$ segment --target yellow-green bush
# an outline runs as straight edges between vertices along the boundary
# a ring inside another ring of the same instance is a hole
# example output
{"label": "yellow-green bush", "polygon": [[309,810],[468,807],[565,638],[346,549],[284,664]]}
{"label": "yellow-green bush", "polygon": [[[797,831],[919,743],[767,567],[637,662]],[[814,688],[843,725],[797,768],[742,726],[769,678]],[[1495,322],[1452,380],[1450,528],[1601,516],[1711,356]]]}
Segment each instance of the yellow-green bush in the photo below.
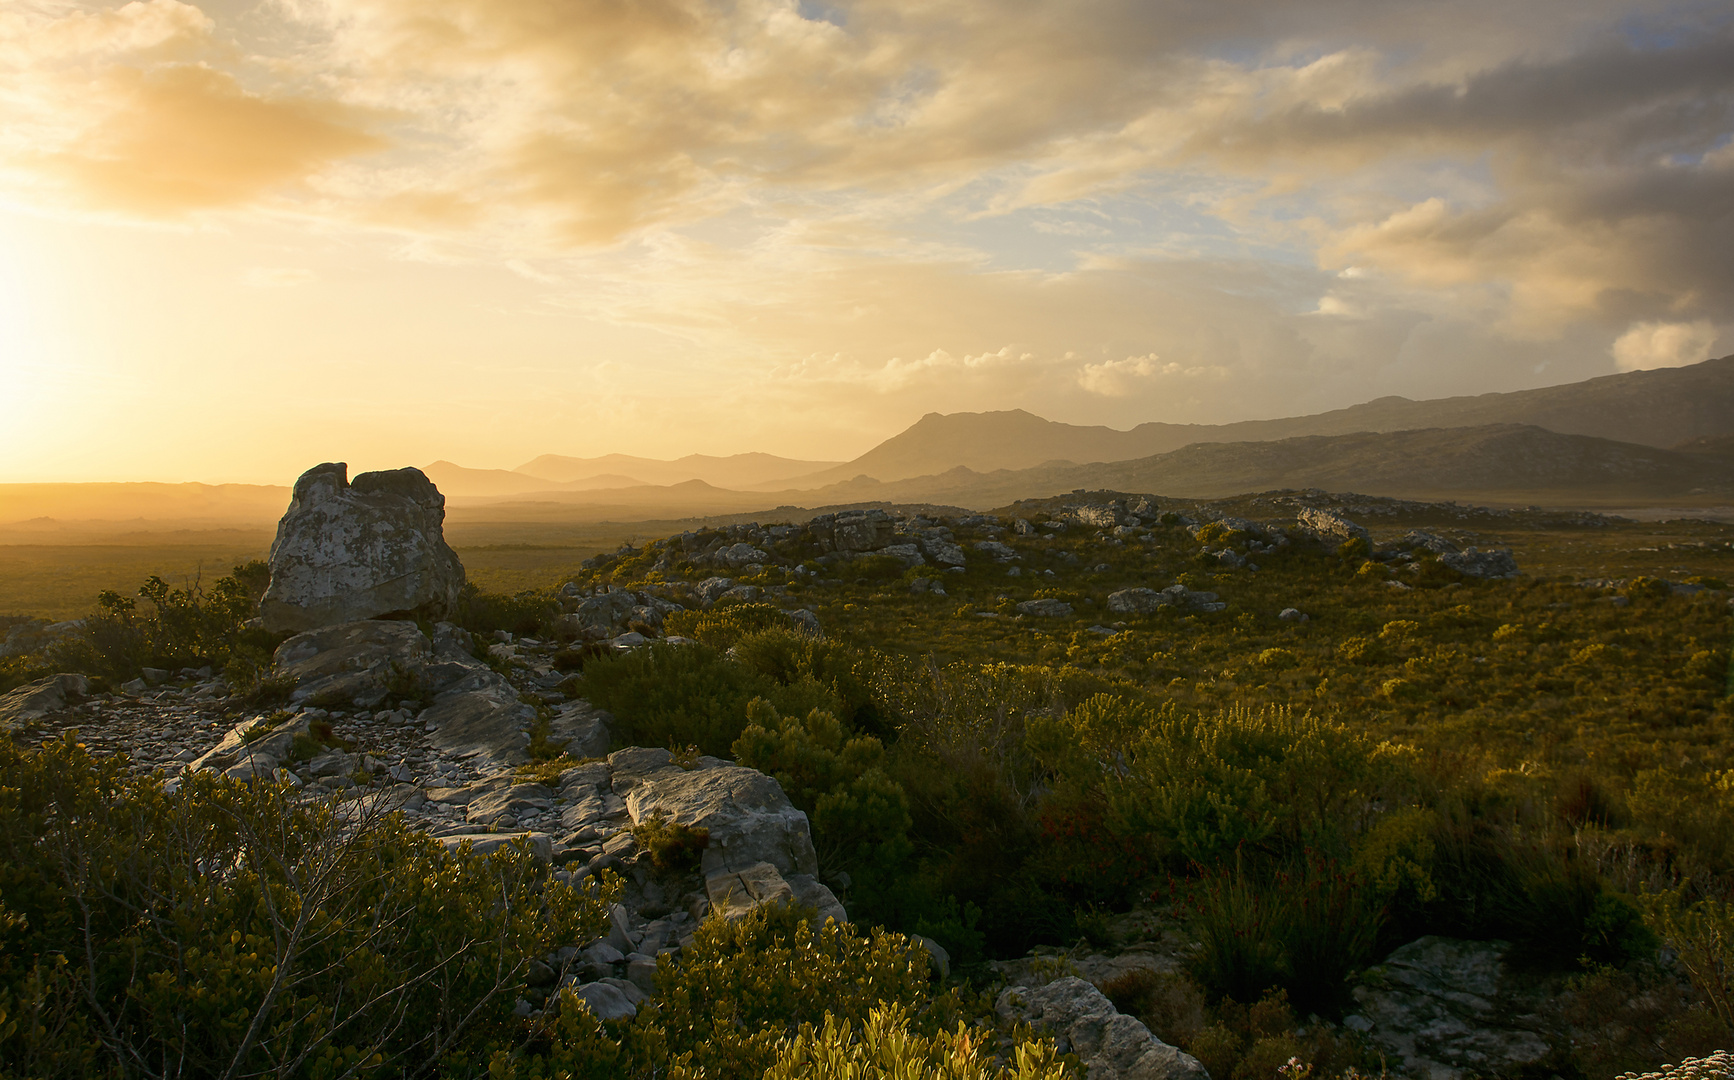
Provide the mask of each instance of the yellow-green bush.
{"label": "yellow-green bush", "polygon": [[1008,1064],[1000,1064],[997,1060],[997,1040],[993,1031],[973,1031],[960,1024],[956,1029],[925,1036],[912,1030],[905,1010],[893,1007],[873,1009],[859,1026],[851,1026],[828,1014],[822,1028],[806,1026],[794,1037],[779,1044],[775,1063],[764,1073],[764,1080],[1066,1080],[1080,1075],[1059,1059],[1052,1040],[1024,1038],[1014,1043]]}

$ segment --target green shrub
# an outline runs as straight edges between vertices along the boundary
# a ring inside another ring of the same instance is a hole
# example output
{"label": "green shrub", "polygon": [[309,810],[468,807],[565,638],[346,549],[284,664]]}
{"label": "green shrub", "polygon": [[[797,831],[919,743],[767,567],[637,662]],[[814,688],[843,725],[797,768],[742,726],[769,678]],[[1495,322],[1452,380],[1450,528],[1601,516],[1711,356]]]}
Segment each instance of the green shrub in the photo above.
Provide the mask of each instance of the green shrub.
{"label": "green shrub", "polygon": [[205,774],[191,775],[171,794],[152,777],[130,776],[124,758],[94,760],[69,740],[25,753],[0,743],[0,885],[7,903],[0,931],[0,1004],[24,1009],[31,1022],[0,1033],[0,1057],[32,1076],[137,1075],[137,1062],[172,1061],[188,1075],[338,1076],[355,1069],[393,1073],[473,1053],[513,1033],[512,1005],[531,960],[562,944],[590,939],[606,927],[608,894],[557,886],[528,848],[509,848],[485,859],[446,849],[375,808],[304,802],[275,785],[245,786]]}
{"label": "green shrub", "polygon": [[551,636],[553,624],[561,612],[559,601],[551,589],[528,590],[510,595],[483,592],[472,584],[466,583],[449,618],[451,622],[476,635],[490,635],[496,631],[504,631],[517,635],[544,637]]}
{"label": "green shrub", "polygon": [[1694,899],[1684,886],[1644,893],[1640,898],[1648,926],[1674,950],[1711,1015],[1720,1025],[1724,1038],[1734,1033],[1734,907],[1725,896],[1705,896]]}
{"label": "green shrub", "polygon": [[702,753],[725,757],[746,726],[746,702],[774,691],[771,681],[725,659],[713,649],[702,645],[675,646],[656,643],[586,665],[582,691],[590,701],[613,714],[618,724],[613,736],[621,745],[676,746],[697,745]]}
{"label": "green shrub", "polygon": [[846,871],[855,882],[852,894],[859,916],[870,918],[882,911],[888,895],[901,888],[900,878],[912,851],[908,835],[911,819],[904,790],[884,772],[884,750],[879,740],[870,736],[849,736],[836,717],[815,708],[803,718],[783,716],[765,699],[755,699],[747,706],[749,724],[731,748],[736,761],[774,776],[797,807],[809,813],[815,846],[826,872]]}
{"label": "green shrub", "polygon": [[927,952],[901,935],[885,932],[865,934],[851,925],[812,928],[808,912],[792,904],[762,907],[736,922],[712,918],[700,927],[678,964],[660,962],[656,981],[662,997],[658,1020],[673,1051],[692,1053],[694,1062],[716,1075],[759,1075],[774,1062],[778,1040],[797,1034],[802,1024],[821,1024],[827,1014],[852,1023],[863,1021],[875,1007],[898,1006],[913,1009],[929,1004]]}
{"label": "green shrub", "polygon": [[954,1031],[941,1031],[927,1038],[912,1030],[906,1009],[876,1007],[856,1029],[828,1014],[821,1030],[806,1025],[797,1035],[778,1044],[776,1061],[764,1074],[764,1080],[1067,1080],[1079,1074],[1060,1060],[1052,1040],[1033,1039],[1026,1033],[1012,1045],[1007,1066],[997,1063],[1000,1048],[993,1032],[972,1031],[960,1024]]}
{"label": "green shrub", "polygon": [[159,576],[151,575],[132,598],[107,589],[97,596],[97,610],[85,619],[80,638],[58,645],[50,659],[56,667],[123,679],[135,678],[143,667],[182,668],[209,665],[227,670],[235,662],[245,690],[254,687],[281,637],[244,626],[256,613],[268,570],[258,561],[235,566],[231,575],[216,580],[207,591],[197,578],[182,588],[173,587]]}
{"label": "green shrub", "polygon": [[842,571],[846,574],[876,582],[887,581],[901,577],[905,569],[903,561],[893,556],[878,554],[860,555],[846,563]]}
{"label": "green shrub", "polygon": [[1148,839],[1151,856],[1212,867],[1246,843],[1283,842],[1298,851],[1304,845],[1330,845],[1372,797],[1381,775],[1394,761],[1389,753],[1345,725],[1283,710],[1232,710],[1206,715],[1185,714],[1170,706],[1155,708],[1100,694],[1074,708],[1064,720],[1077,744],[1101,766],[1112,765],[1101,780],[1114,828]]}
{"label": "green shrub", "polygon": [[664,628],[668,634],[687,637],[720,651],[728,651],[745,636],[775,629],[788,630],[789,618],[780,608],[764,603],[729,603],[707,608],[671,612],[665,617]]}
{"label": "green shrub", "polygon": [[648,852],[652,863],[659,869],[680,872],[696,869],[710,839],[709,830],[704,828],[693,828],[678,822],[669,823],[659,816],[652,816],[633,826],[632,833],[640,848]]}

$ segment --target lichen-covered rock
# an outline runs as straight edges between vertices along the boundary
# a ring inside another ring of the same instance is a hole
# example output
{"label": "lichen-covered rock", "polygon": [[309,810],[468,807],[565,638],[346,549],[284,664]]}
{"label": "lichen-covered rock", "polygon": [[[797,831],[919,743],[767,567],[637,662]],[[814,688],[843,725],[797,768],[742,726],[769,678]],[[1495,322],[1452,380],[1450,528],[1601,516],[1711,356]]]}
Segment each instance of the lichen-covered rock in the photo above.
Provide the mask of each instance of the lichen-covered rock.
{"label": "lichen-covered rock", "polygon": [[1324,544],[1334,546],[1353,540],[1362,540],[1371,545],[1371,536],[1365,528],[1334,512],[1303,506],[1296,516],[1302,531]]}
{"label": "lichen-covered rock", "polygon": [[1226,604],[1218,600],[1217,593],[1206,591],[1192,591],[1183,585],[1175,584],[1161,590],[1137,587],[1117,591],[1108,596],[1107,605],[1109,611],[1116,614],[1150,614],[1162,608],[1171,606],[1193,611],[1212,612],[1225,610]]}
{"label": "lichen-covered rock", "polygon": [[1044,1026],[1052,1032],[1061,1051],[1076,1053],[1087,1068],[1090,1080],[1211,1080],[1208,1073],[1197,1059],[1158,1039],[1142,1022],[1119,1013],[1097,987],[1073,975],[1033,988],[1015,985],[1000,993],[995,1009],[1006,1019],[1019,1019]]}
{"label": "lichen-covered rock", "polygon": [[271,582],[259,609],[266,630],[295,632],[357,620],[390,616],[444,618],[465,584],[462,564],[443,538],[445,499],[420,470],[412,468],[359,474],[351,483],[344,463],[325,463],[308,470],[296,481],[290,505],[280,522],[270,556]]}
{"label": "lichen-covered rock", "polygon": [[603,757],[607,754],[611,744],[610,715],[580,698],[562,705],[550,721],[549,741],[564,748],[565,753],[577,758]]}
{"label": "lichen-covered rock", "polygon": [[1019,614],[1032,617],[1051,618],[1070,617],[1074,613],[1071,605],[1061,600],[1053,598],[1045,598],[1019,602],[1016,607]]}
{"label": "lichen-covered rock", "polygon": [[1401,1071],[1420,1080],[1452,1080],[1520,1074],[1550,1056],[1550,1046],[1542,1034],[1547,993],[1537,995],[1510,974],[1504,962],[1508,944],[1500,941],[1469,941],[1429,935],[1398,948],[1381,964],[1367,971],[1352,992],[1360,1008],[1351,1023],[1366,1030],[1371,1039],[1401,1064]]}
{"label": "lichen-covered rock", "polygon": [[818,866],[806,814],[794,807],[775,779],[753,769],[725,764],[686,770],[670,763],[640,770],[636,758],[624,750],[609,758],[614,770],[613,789],[617,794],[629,783],[624,795],[627,809],[635,823],[657,816],[669,823],[708,830],[710,838],[702,859],[705,876],[727,871],[741,872],[763,862],[772,865],[782,874],[817,874]]}
{"label": "lichen-covered rock", "polygon": [[477,766],[497,769],[527,764],[530,741],[529,729],[536,716],[534,708],[520,701],[517,690],[501,675],[478,663],[475,670],[437,696],[433,704],[417,717],[428,728],[427,743],[453,756],[470,760]]}

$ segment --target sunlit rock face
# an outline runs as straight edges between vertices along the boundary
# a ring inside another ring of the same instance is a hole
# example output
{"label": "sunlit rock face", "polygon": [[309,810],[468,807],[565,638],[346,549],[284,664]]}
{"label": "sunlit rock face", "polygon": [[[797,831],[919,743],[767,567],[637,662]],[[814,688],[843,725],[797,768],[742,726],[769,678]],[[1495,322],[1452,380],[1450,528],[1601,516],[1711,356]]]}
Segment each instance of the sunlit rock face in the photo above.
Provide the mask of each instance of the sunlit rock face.
{"label": "sunlit rock face", "polygon": [[275,632],[300,631],[361,619],[387,617],[440,619],[450,611],[465,581],[461,561],[443,539],[444,497],[418,468],[362,473],[349,482],[345,463],[324,463],[309,470],[296,481],[289,508],[281,520],[270,554],[271,580],[260,610],[265,627]]}

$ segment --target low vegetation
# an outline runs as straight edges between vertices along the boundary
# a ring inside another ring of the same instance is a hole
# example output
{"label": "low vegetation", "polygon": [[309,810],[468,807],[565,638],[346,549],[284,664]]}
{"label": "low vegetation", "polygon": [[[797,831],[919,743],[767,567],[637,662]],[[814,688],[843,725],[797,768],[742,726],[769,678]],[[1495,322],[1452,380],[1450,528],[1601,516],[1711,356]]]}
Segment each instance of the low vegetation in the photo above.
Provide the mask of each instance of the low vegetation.
{"label": "low vegetation", "polygon": [[[474,910],[473,921],[431,925],[401,942],[362,925],[361,915],[321,914],[321,933],[367,960],[340,975],[328,965],[255,1024],[257,997],[209,1048],[210,1060],[290,1061],[308,1075],[392,1075],[445,1039],[439,1069],[449,1076],[1058,1076],[1068,1067],[989,1023],[987,964],[1034,948],[1112,947],[1125,912],[1137,911],[1193,943],[1183,973],[1129,977],[1103,987],[1122,1009],[1202,1059],[1218,1080],[1272,1080],[1282,1068],[1323,1076],[1379,1071],[1379,1059],[1337,1023],[1353,1006],[1354,977],[1391,949],[1426,933],[1514,942],[1514,961],[1538,972],[1571,974],[1584,1024],[1610,1032],[1549,1067],[1572,1078],[1608,1076],[1725,1045],[1734,1034],[1733,528],[1683,523],[1658,527],[1549,515],[1375,508],[1378,539],[1424,528],[1515,548],[1525,575],[1476,580],[1428,559],[1396,576],[1364,550],[1299,545],[1254,556],[1258,569],[1225,565],[1204,550],[1245,538],[1193,536],[1177,522],[1119,541],[1078,524],[1043,529],[1063,500],[956,528],[960,543],[994,537],[1019,556],[1009,565],[974,557],[963,572],[819,559],[808,538],[778,548],[808,572],[734,574],[814,611],[827,630],[818,641],[792,629],[775,604],[726,604],[667,619],[695,644],[584,654],[570,664],[576,690],[615,716],[620,741],[729,757],[773,775],[809,815],[823,874],[863,928],[814,931],[791,914],[706,926],[678,965],[664,964],[660,1003],[623,1029],[562,1005],[533,1024],[485,1005],[461,1024],[422,1001],[464,933],[486,941],[496,984],[463,984],[478,1003],[555,928],[595,918],[603,896],[557,891],[510,854],[491,861],[448,855],[385,822],[339,828],[334,818],[294,820],[338,843],[369,884],[342,899],[371,907],[368,926],[414,927],[391,883],[453,890],[442,911]],[[9,751],[4,1045],[122,1075],[124,1038],[182,1053],[159,1020],[204,976],[162,943],[172,922],[233,1002],[272,982],[285,891],[269,876],[301,857],[245,854],[266,834],[267,794],[194,783],[173,797],[68,747]],[[131,607],[105,594],[82,647],[87,668],[115,678],[147,664],[233,663],[257,644],[241,628],[245,594],[220,581],[206,595],[151,587]],[[147,902],[81,899],[96,865],[149,876],[197,835],[233,874],[195,889],[170,875],[150,896],[221,907],[240,939],[206,941]],[[570,576],[676,592],[709,573],[661,541]],[[466,598],[462,619],[474,629],[547,635],[559,607],[552,591]],[[1178,583],[1220,594],[1226,610],[1116,614],[1110,593]],[[672,866],[696,860],[706,839],[651,821],[639,840]],[[1659,945],[1678,956],[1696,1000],[1639,1014],[1663,997]],[[903,933],[937,939],[962,982],[942,993]],[[123,942],[126,968],[91,962],[86,925]],[[1073,614],[1018,615],[1027,599],[1063,599]],[[313,1034],[279,1030],[284,1016],[317,1017]],[[483,913],[464,890],[494,889],[500,900]],[[1222,509],[1275,518],[1255,501]]]}

